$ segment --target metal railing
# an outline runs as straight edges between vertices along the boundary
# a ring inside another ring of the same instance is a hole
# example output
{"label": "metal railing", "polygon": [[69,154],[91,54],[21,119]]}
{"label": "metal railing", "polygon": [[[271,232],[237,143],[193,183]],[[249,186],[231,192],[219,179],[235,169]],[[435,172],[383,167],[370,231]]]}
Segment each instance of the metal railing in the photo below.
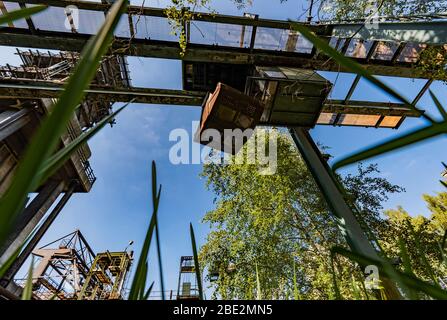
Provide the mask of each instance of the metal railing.
{"label": "metal railing", "polygon": [[[88,160],[86,155],[83,151],[83,147],[76,149],[76,153],[79,159],[85,173],[91,185],[96,181],[96,177],[92,168]],[[70,139],[70,142],[75,140],[78,136],[75,131],[71,124],[69,123],[67,127],[67,132]]]}

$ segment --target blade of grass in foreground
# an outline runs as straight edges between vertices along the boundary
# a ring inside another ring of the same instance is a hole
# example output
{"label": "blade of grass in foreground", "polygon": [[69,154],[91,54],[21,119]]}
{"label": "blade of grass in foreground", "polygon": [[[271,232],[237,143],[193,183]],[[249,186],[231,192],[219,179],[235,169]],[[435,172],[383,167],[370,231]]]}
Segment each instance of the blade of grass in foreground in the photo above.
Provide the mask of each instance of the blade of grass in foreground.
{"label": "blade of grass in foreground", "polygon": [[[398,241],[399,249],[399,256],[401,257],[405,273],[412,276],[416,276],[415,275],[412,268],[407,248],[404,241],[402,237],[399,237]],[[407,290],[410,299],[413,300],[417,300],[418,298],[417,293],[412,290]]]}
{"label": "blade of grass in foreground", "polygon": [[30,239],[34,237],[34,236],[38,230],[39,226],[37,226],[27,237],[24,241],[11,255],[0,267],[0,279],[2,278],[20,254],[25,245],[27,244]]}
{"label": "blade of grass in foreground", "polygon": [[377,266],[380,272],[385,275],[391,279],[397,275],[398,275],[403,284],[409,288],[418,291],[423,292],[433,298],[438,299],[447,300],[447,291],[443,290],[438,287],[431,284],[423,281],[413,276],[399,271],[395,269],[391,271],[387,268],[385,266],[383,262],[369,258],[361,254],[352,252],[340,247],[336,247],[332,249],[332,252],[342,255],[352,260],[357,262],[362,265],[373,265]]}
{"label": "blade of grass in foreground", "polygon": [[139,300],[144,298],[145,294],[146,279],[147,267],[147,260],[152,238],[154,230],[156,223],[159,202],[161,191],[161,185],[158,189],[158,193],[157,191],[156,166],[154,160],[152,163],[152,194],[157,196],[153,199],[154,203],[153,207],[153,211],[150,222],[143,245],[137,265],[137,266],[130,290],[128,300]]}
{"label": "blade of grass in foreground", "polygon": [[375,77],[369,72],[359,64],[351,59],[346,57],[342,54],[333,48],[327,43],[319,38],[315,35],[306,27],[297,23],[292,23],[292,28],[300,33],[311,42],[320,50],[326,54],[337,62],[342,66],[351,71],[363,77],[373,84],[387,93],[400,101],[412,109],[416,111],[422,116],[431,122],[435,122],[432,118],[427,115],[425,115],[422,111],[418,109],[410,102],[404,97],[391,88]]}
{"label": "blade of grass in foreground", "polygon": [[[161,294],[162,300],[165,300],[165,294],[163,274],[162,260],[161,256],[160,241],[159,231],[158,216],[158,206],[160,199],[160,192],[157,197],[156,189],[157,191],[156,170],[155,164],[153,161],[152,168],[152,175],[154,178],[152,182],[153,186],[152,185],[152,190],[153,208],[155,216],[155,231],[156,245],[158,262],[160,282]],[[154,200],[158,197],[157,201]],[[155,207],[157,203],[157,208]]]}
{"label": "blade of grass in foreground", "polygon": [[447,121],[447,113],[441,104],[437,97],[432,91],[433,90],[429,90],[430,95],[438,110],[442,116],[444,121]]}
{"label": "blade of grass in foreground", "polygon": [[192,246],[194,262],[194,267],[196,275],[199,293],[199,299],[203,301],[203,294],[202,281],[200,268],[197,251],[195,236],[193,228],[192,223],[190,223],[190,234]]}
{"label": "blade of grass in foreground", "polygon": [[[146,292],[143,298],[143,300],[148,300],[148,299],[153,288],[154,282],[152,282],[152,283]],[[164,301],[164,298],[163,299]]]}
{"label": "blade of grass in foreground", "polygon": [[112,6],[101,29],[87,44],[82,52],[80,60],[57,102],[48,116],[42,121],[41,125],[35,134],[18,166],[12,183],[0,201],[0,245],[2,244],[19,211],[23,207],[27,194],[35,188],[41,180],[40,171],[41,167],[54,150],[62,133],[79,103],[84,97],[86,89],[96,74],[102,57],[107,51],[113,39],[113,33],[119,21],[127,6],[127,0],[118,0]]}
{"label": "blade of grass in foreground", "polygon": [[413,131],[409,133],[390,140],[385,141],[381,143],[376,144],[361,151],[353,154],[335,162],[332,166],[333,170],[336,170],[342,167],[373,157],[395,150],[400,149],[436,136],[447,133],[447,122],[442,123],[436,123]]}
{"label": "blade of grass in foreground", "polygon": [[447,114],[440,104],[438,100],[431,91],[431,94],[436,105],[443,116],[444,122],[437,122],[417,108],[405,98],[391,88],[375,77],[359,64],[341,54],[327,43],[316,36],[306,27],[296,23],[292,23],[293,28],[299,32],[316,46],[320,50],[326,54],[348,70],[353,72],[363,77],[373,84],[419,113],[421,116],[430,121],[431,125],[425,127],[414,131],[401,137],[383,142],[344,158],[333,165],[334,170],[346,165],[363,160],[394,150],[398,149],[447,132]]}
{"label": "blade of grass in foreground", "polygon": [[23,289],[22,296],[22,300],[31,300],[33,291],[32,292],[33,282],[33,277],[34,261],[34,257],[33,255],[31,261],[30,266],[28,272],[27,279],[25,285]]}
{"label": "blade of grass in foreground", "polygon": [[335,162],[332,167],[335,170],[341,167],[360,161],[379,155],[414,144],[439,135],[447,133],[447,115],[436,96],[430,90],[430,93],[435,104],[443,116],[444,121],[440,122],[435,122],[427,126],[415,130],[407,134],[377,144],[367,148],[362,151],[353,154]]}
{"label": "blade of grass in foreground", "polygon": [[94,127],[86,131],[79,136],[62,149],[48,159],[43,166],[39,174],[41,177],[41,182],[43,183],[59,169],[71,156],[74,152],[95,135],[107,124],[119,114],[129,103],[121,107],[111,114],[102,120]]}
{"label": "blade of grass in foreground", "polygon": [[335,266],[335,255],[332,251],[330,255],[331,264],[331,268],[332,280],[335,297],[336,300],[342,300],[342,297],[338,286],[336,273]]}
{"label": "blade of grass in foreground", "polygon": [[425,255],[425,251],[422,247],[419,240],[419,237],[410,221],[406,219],[406,223],[411,234],[414,240],[416,252],[417,252],[417,256],[419,257],[421,264],[425,269],[425,270],[430,277],[434,284],[440,287],[433,270]]}
{"label": "blade of grass in foreground", "polygon": [[412,269],[410,260],[406,246],[404,241],[402,237],[399,237],[398,241],[400,257],[401,257],[403,264],[405,273],[412,275],[414,275],[413,269]]}
{"label": "blade of grass in foreground", "polygon": [[8,24],[14,21],[29,17],[46,9],[47,9],[47,5],[37,5],[37,6],[15,10],[7,13],[0,16],[0,26],[4,24]]}

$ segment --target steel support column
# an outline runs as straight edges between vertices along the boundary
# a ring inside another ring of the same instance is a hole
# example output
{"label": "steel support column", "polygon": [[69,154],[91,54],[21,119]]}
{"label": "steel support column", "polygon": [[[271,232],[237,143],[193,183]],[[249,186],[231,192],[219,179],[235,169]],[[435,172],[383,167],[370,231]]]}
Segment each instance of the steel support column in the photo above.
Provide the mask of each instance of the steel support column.
{"label": "steel support column", "polygon": [[30,255],[49,228],[66,204],[73,194],[75,188],[78,183],[79,182],[75,181],[70,184],[69,188],[62,197],[43,223],[36,232],[23,249],[20,254],[6,272],[3,277],[0,281],[0,286],[6,287],[16,274]]}
{"label": "steel support column", "polygon": [[62,181],[49,180],[39,193],[27,207],[23,211],[18,217],[11,232],[0,250],[0,265],[4,263],[25,241],[28,236],[38,224],[43,217],[61,193],[64,187],[65,183]]}
{"label": "steel support column", "polygon": [[[291,135],[299,151],[324,197],[331,213],[338,219],[339,226],[346,240],[352,251],[358,252],[370,258],[377,260],[382,259],[372,244],[368,239],[357,220],[352,210],[344,197],[342,188],[337,179],[320,152],[310,135],[307,129],[295,127],[289,129]],[[392,299],[397,299],[401,298],[394,284],[388,280],[382,278],[382,283],[386,290],[388,297]]]}
{"label": "steel support column", "polygon": [[2,141],[6,138],[22,128],[31,120],[30,114],[32,110],[28,108],[24,108],[18,111],[3,111],[0,115],[0,141]]}

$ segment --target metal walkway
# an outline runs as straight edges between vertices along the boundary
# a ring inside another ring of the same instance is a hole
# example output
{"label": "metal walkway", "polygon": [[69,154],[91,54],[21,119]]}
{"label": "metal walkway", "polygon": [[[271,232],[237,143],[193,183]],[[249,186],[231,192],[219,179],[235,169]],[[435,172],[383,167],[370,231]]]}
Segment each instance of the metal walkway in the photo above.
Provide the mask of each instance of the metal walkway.
{"label": "metal walkway", "polygon": [[[291,22],[286,21],[263,19],[253,15],[243,17],[208,14],[194,15],[194,20],[185,25],[188,42],[188,49],[183,59],[187,61],[216,62],[237,64],[270,65],[296,67],[318,70],[343,71],[336,63],[319,54],[307,40],[291,29]],[[411,66],[417,62],[419,53],[426,47],[427,36],[436,32],[436,37],[431,44],[447,44],[447,31],[445,19],[441,15],[438,19],[422,22],[382,22],[377,29],[366,29],[357,23],[331,24],[317,24],[307,25],[319,36],[325,37],[330,44],[346,55],[355,59],[376,75],[414,77]],[[28,19],[0,28],[0,45],[72,51],[81,51],[89,37],[96,32],[104,20],[106,11],[111,7],[107,4],[83,1],[50,0],[44,2],[50,6],[47,10]],[[177,36],[173,35],[163,9],[130,6],[115,33],[116,39],[113,45],[114,53],[136,56],[172,59],[181,59]],[[67,18],[64,8],[72,4],[79,8],[79,25],[64,26]],[[40,0],[3,1],[3,12],[13,10],[25,5],[42,4]]]}

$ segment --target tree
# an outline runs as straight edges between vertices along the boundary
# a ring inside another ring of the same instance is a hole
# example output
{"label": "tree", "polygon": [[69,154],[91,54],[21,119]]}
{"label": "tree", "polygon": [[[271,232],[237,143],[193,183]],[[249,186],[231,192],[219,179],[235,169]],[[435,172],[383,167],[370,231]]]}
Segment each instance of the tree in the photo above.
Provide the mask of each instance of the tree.
{"label": "tree", "polygon": [[[215,284],[215,295],[227,299],[250,299],[256,296],[256,265],[259,272],[263,298],[290,298],[298,296],[311,299],[330,299],[334,297],[332,270],[333,265],[330,254],[330,248],[335,245],[345,245],[345,241],[333,216],[329,213],[323,198],[304,162],[297,152],[288,133],[279,133],[277,143],[277,172],[273,175],[260,175],[257,163],[230,164],[226,165],[211,164],[205,165],[202,174],[207,180],[207,185],[216,195],[216,208],[205,215],[203,221],[211,224],[213,228],[201,250],[201,261],[210,273],[218,273],[219,277]],[[388,194],[403,191],[400,187],[393,185],[386,180],[376,176],[379,172],[376,165],[367,166],[359,165],[357,174],[351,174],[342,179],[349,193],[350,199],[358,205],[365,225],[369,226],[383,224],[380,214],[382,207],[381,202],[388,198]],[[363,276],[354,264],[337,256],[334,267],[340,283],[339,288],[343,297],[355,298],[354,282],[360,289]],[[254,138],[259,139],[259,129]],[[240,152],[247,152],[247,145]]]}
{"label": "tree", "polygon": [[446,282],[447,272],[447,262],[445,254],[445,249],[447,233],[447,191],[434,196],[422,195],[426,203],[431,214],[428,218],[421,215],[412,216],[401,207],[393,210],[387,210],[385,213],[387,217],[385,226],[380,232],[381,245],[388,254],[400,257],[401,260],[405,260],[405,256],[408,256],[408,265],[405,267],[405,261],[401,261],[400,267],[404,270],[406,269],[420,278],[433,283],[437,283],[442,287],[447,288]]}
{"label": "tree", "polygon": [[447,5],[447,1],[443,0],[429,0],[427,1],[415,0],[333,0],[321,0],[318,11],[319,20],[335,20],[358,19],[367,17],[376,14],[380,16],[400,16],[407,15],[430,14],[445,12]]}

